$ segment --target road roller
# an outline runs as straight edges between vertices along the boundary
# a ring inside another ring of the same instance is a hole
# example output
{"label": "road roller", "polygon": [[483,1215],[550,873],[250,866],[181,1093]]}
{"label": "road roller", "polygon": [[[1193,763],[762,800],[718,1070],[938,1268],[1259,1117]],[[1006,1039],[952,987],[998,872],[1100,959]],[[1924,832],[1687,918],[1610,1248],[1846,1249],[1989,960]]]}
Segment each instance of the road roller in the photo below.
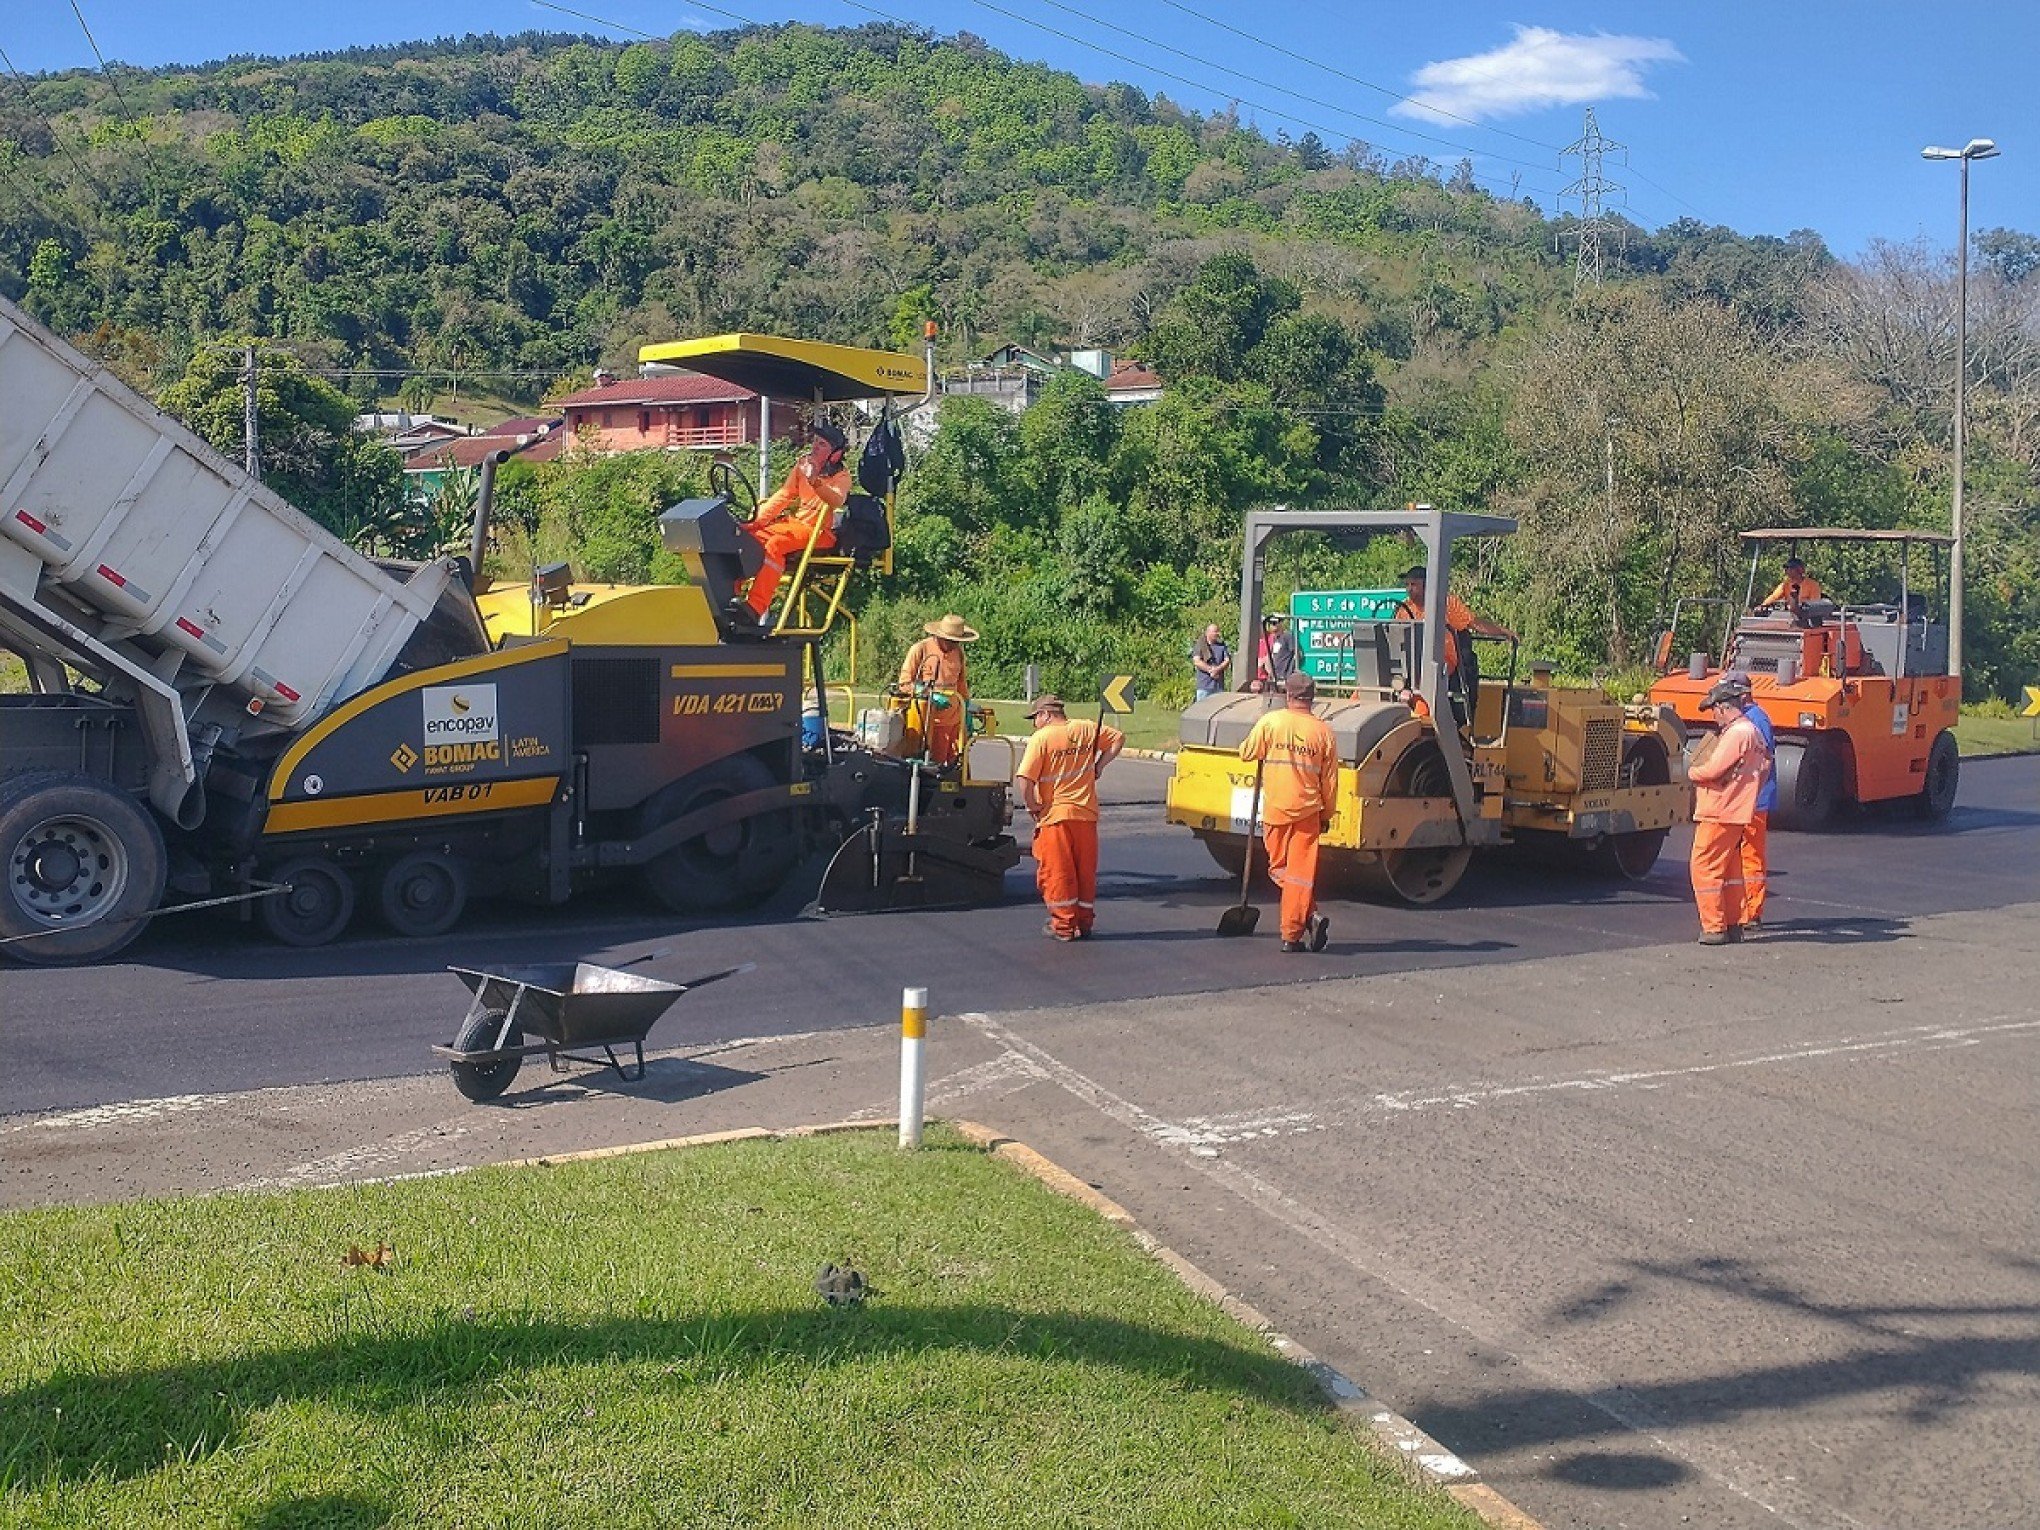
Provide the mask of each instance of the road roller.
{"label": "road roller", "polygon": [[[1558,685],[1548,665],[1534,663],[1520,680],[1513,653],[1504,678],[1457,689],[1445,666],[1443,624],[1420,621],[1355,621],[1350,634],[1353,681],[1334,687],[1321,681],[1315,712],[1332,727],[1341,759],[1337,804],[1320,849],[1319,887],[1327,893],[1424,906],[1454,891],[1478,848],[1501,851],[1616,878],[1638,880],[1650,873],[1672,828],[1690,818],[1691,794],[1683,763],[1684,729],[1670,708],[1621,703],[1598,688]],[[1266,543],[1291,531],[1414,537],[1422,546],[1433,610],[1445,610],[1453,544],[1459,538],[1511,535],[1513,519],[1415,506],[1401,512],[1255,510],[1246,516],[1235,690],[1200,700],[1184,712],[1165,807],[1166,821],[1191,829],[1221,866],[1236,875],[1243,869],[1254,798],[1254,769],[1238,757],[1239,746],[1262,713],[1286,701],[1247,688],[1261,615]]]}

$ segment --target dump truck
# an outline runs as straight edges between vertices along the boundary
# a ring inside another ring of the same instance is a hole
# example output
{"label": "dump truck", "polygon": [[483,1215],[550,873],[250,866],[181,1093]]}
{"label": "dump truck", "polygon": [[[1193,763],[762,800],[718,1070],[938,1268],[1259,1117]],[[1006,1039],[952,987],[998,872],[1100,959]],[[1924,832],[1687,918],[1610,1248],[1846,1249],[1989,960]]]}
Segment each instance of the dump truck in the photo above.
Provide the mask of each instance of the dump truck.
{"label": "dump truck", "polygon": [[[1683,764],[1684,729],[1667,708],[1618,702],[1597,688],[1559,686],[1547,666],[1533,664],[1528,684],[1516,678],[1513,657],[1506,680],[1483,682],[1469,705],[1448,686],[1441,622],[1353,621],[1339,648],[1352,654],[1351,686],[1322,686],[1314,709],[1332,728],[1341,759],[1338,800],[1320,852],[1319,886],[1329,892],[1421,906],[1454,891],[1478,849],[1501,848],[1632,881],[1650,873],[1672,828],[1690,819],[1691,795]],[[1176,766],[1167,790],[1165,818],[1194,832],[1220,866],[1237,875],[1245,869],[1255,768],[1239,759],[1237,749],[1263,711],[1286,704],[1280,696],[1237,690],[1197,701],[1182,714]],[[1412,535],[1425,549],[1430,611],[1445,610],[1454,540],[1511,534],[1513,519],[1417,506],[1398,512],[1255,510],[1246,516],[1236,677],[1249,677],[1261,614],[1266,542],[1290,531]]]}
{"label": "dump truck", "polygon": [[[1960,711],[1963,678],[1951,667],[1949,629],[1933,596],[1946,582],[1936,564],[1953,542],[1946,534],[1924,531],[1772,527],[1742,533],[1751,555],[1748,586],[1739,605],[1717,597],[1683,599],[1675,605],[1657,644],[1651,700],[1674,711],[1698,739],[1713,729],[1703,698],[1725,669],[1745,673],[1775,735],[1778,802],[1772,825],[1789,830],[1819,829],[1851,807],[1887,804],[1935,821],[1952,811],[1959,787],[1961,757],[1955,731]],[[1875,584],[1853,601],[1821,599],[1769,605],[1758,600],[1758,575],[1768,547],[1798,558],[1801,546],[1829,548],[1867,566],[1866,554],[1885,553]],[[1675,654],[1686,611],[1704,615],[1726,609],[1719,646]]]}
{"label": "dump truck", "polygon": [[[396,934],[428,937],[453,926],[474,890],[549,905],[611,875],[631,874],[671,909],[708,914],[758,900],[781,886],[807,855],[869,842],[869,869],[842,875],[833,903],[847,909],[995,900],[1019,850],[1008,833],[1007,782],[859,746],[847,732],[802,737],[805,704],[826,701],[821,649],[855,559],[804,559],[784,609],[801,613],[817,588],[831,592],[819,624],[789,613],[767,630],[736,631],[725,607],[760,555],[733,515],[746,495],[726,472],[723,491],[669,509],[661,535],[690,571],[687,585],[633,587],[576,583],[564,567],[499,590],[474,575],[486,537],[486,494],[471,557],[400,567],[360,555],[13,305],[0,299],[0,643],[26,660],[31,691],[0,698],[0,953],[41,965],[111,956],[164,909],[235,899],[271,937],[301,947],[336,939],[364,903]],[[926,393],[926,360],[771,337],[723,336],[708,361],[824,398]]]}

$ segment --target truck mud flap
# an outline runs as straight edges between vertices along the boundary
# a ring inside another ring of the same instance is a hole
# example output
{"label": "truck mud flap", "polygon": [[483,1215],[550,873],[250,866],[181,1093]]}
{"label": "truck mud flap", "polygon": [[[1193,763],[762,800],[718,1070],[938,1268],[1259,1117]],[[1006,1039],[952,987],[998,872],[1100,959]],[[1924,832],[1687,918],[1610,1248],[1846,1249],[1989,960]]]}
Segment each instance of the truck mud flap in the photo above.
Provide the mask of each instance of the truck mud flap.
{"label": "truck mud flap", "polygon": [[1019,862],[1019,846],[1009,835],[978,844],[924,832],[909,834],[899,824],[876,818],[847,837],[828,862],[815,899],[802,912],[808,918],[914,909],[966,908],[993,905],[1003,901],[1005,873]]}

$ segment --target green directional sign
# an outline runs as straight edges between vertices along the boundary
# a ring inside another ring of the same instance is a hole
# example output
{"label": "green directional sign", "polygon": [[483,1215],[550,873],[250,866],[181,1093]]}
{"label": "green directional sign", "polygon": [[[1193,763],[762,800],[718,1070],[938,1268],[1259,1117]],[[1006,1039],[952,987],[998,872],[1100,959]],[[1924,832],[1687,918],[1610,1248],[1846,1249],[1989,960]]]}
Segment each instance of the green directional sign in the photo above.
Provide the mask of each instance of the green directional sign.
{"label": "green directional sign", "polygon": [[1297,642],[1300,663],[1303,670],[1321,683],[1352,684],[1356,678],[1352,649],[1352,628],[1355,622],[1394,620],[1396,604],[1405,597],[1402,589],[1384,590],[1322,591],[1296,592],[1291,598],[1291,626]]}
{"label": "green directional sign", "polygon": [[1117,714],[1125,714],[1133,712],[1136,699],[1134,676],[1130,674],[1102,676],[1099,687],[1099,700],[1104,710]]}

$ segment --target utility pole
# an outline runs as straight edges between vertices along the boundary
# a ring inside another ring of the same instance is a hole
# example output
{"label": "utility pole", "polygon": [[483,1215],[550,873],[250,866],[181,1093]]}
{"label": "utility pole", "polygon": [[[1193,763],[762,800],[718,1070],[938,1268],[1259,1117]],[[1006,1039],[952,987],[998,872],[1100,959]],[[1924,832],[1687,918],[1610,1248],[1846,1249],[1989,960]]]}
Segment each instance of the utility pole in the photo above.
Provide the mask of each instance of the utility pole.
{"label": "utility pole", "polygon": [[260,468],[258,425],[257,348],[251,344],[244,348],[242,377],[244,392],[244,429],[245,469],[249,476],[259,478]]}
{"label": "utility pole", "polygon": [[1626,147],[1601,135],[1593,107],[1586,108],[1582,137],[1560,152],[1563,158],[1577,156],[1581,161],[1581,175],[1560,191],[1560,198],[1578,196],[1581,208],[1574,278],[1574,298],[1576,302],[1584,286],[1600,284],[1602,277],[1602,233],[1613,231],[1614,226],[1603,217],[1603,197],[1625,190],[1620,184],[1605,179],[1601,169],[1604,155],[1626,152]]}
{"label": "utility pole", "polygon": [[1962,674],[1964,607],[1964,499],[1966,411],[1966,360],[1969,167],[1972,160],[1996,157],[1999,151],[1991,139],[1971,139],[1962,150],[1930,146],[1921,152],[1929,160],[1957,160],[1960,164],[1960,219],[1958,241],[1957,343],[1954,387],[1953,476],[1951,519],[1949,626],[1949,673]]}

